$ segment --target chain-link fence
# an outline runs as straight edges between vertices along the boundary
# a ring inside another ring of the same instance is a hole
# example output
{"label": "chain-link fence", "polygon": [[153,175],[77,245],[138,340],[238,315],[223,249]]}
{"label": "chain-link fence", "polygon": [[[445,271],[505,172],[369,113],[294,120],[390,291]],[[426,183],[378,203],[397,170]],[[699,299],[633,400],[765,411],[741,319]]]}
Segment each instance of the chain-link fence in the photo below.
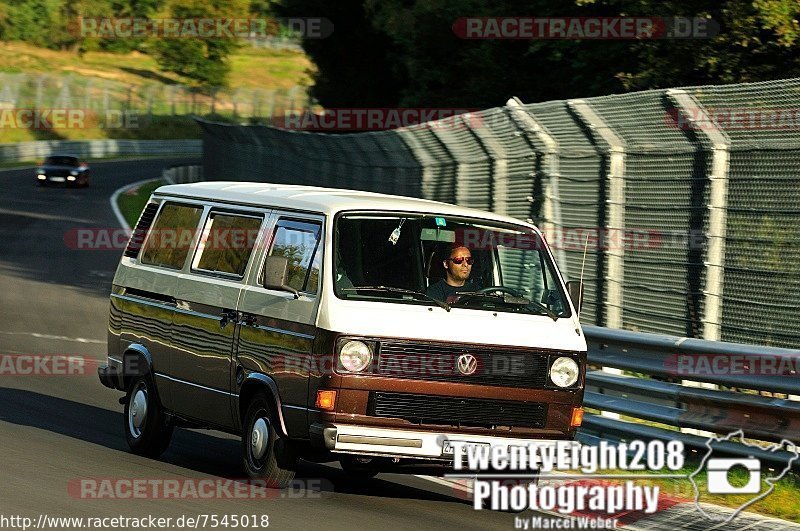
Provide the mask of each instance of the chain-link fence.
{"label": "chain-link fence", "polygon": [[308,133],[261,126],[243,127],[201,122],[204,132],[204,176],[217,180],[251,180],[351,188],[423,197],[492,211],[535,222],[545,231],[565,276],[576,280],[583,270],[587,288],[583,321],[589,324],[710,339],[800,347],[800,184],[800,78],[761,83],[662,90],[585,99],[529,104],[510,99],[506,106],[396,130],[345,134]]}
{"label": "chain-link fence", "polygon": [[[225,88],[200,90],[155,79],[136,84],[76,75],[61,75],[0,73],[0,109],[72,109],[93,110],[103,114],[112,111],[135,111],[140,114],[168,116],[217,114],[235,119],[266,118],[282,115],[288,110],[313,106],[309,98],[307,87],[299,86],[283,89],[240,88],[230,89]],[[148,76],[153,74],[145,72],[140,75]]]}

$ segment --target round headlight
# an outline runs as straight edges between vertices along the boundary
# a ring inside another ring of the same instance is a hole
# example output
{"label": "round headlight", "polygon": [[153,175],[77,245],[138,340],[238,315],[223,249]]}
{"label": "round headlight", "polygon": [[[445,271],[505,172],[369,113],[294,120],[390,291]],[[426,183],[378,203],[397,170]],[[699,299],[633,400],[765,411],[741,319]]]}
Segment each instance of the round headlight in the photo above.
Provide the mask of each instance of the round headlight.
{"label": "round headlight", "polygon": [[550,379],[555,385],[562,388],[571,386],[578,380],[579,374],[579,369],[578,365],[574,359],[567,357],[558,357],[552,365],[550,371]]}
{"label": "round headlight", "polygon": [[344,369],[350,372],[359,372],[364,370],[369,364],[372,358],[372,354],[368,346],[360,341],[352,340],[346,342],[342,347],[339,354],[339,362]]}
{"label": "round headlight", "polygon": [[71,170],[70,173],[73,176],[77,176],[79,172],[76,170]]}

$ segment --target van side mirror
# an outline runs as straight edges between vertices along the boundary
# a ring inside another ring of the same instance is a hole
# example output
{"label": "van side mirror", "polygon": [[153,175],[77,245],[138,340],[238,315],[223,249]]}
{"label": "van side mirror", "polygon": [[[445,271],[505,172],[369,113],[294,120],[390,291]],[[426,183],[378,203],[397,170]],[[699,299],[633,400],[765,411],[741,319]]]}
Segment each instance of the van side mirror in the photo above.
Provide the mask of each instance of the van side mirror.
{"label": "van side mirror", "polygon": [[281,256],[268,256],[265,261],[263,279],[263,287],[267,289],[286,291],[293,293],[295,299],[299,298],[299,291],[287,285],[288,275],[288,258]]}
{"label": "van side mirror", "polygon": [[584,298],[584,285],[582,281],[570,281],[566,283],[567,292],[573,304],[576,309],[576,311],[580,312]]}

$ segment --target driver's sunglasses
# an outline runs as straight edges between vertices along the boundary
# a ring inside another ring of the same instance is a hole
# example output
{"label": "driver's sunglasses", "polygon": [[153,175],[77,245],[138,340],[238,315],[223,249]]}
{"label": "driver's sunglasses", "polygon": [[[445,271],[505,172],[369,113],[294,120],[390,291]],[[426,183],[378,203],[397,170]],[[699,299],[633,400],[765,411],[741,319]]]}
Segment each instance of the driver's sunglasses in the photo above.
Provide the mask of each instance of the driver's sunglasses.
{"label": "driver's sunglasses", "polygon": [[461,265],[465,260],[468,265],[473,265],[474,261],[474,257],[457,257],[453,258],[448,258],[448,260],[453,262],[453,263],[457,265]]}

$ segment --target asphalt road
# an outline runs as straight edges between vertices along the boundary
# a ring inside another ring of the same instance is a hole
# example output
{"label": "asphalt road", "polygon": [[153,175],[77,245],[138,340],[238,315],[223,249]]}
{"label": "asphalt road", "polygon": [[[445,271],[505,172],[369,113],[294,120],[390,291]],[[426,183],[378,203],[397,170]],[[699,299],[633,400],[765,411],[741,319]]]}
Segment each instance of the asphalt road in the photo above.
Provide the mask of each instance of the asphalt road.
{"label": "asphalt road", "polygon": [[[28,375],[0,363],[0,527],[4,517],[23,516],[38,522],[39,514],[54,517],[171,517],[174,523],[181,516],[218,515],[269,515],[270,528],[286,529],[513,529],[515,514],[476,511],[449,488],[409,475],[383,474],[372,480],[350,480],[334,465],[303,463],[297,487],[270,499],[113,499],[91,499],[75,488],[83,477],[96,482],[91,485],[127,485],[126,480],[219,479],[242,478],[238,439],[213,431],[178,430],[168,451],[157,461],[129,454],[124,438],[120,393],[105,388],[98,381],[93,363],[86,363],[86,375]],[[159,176],[162,168],[179,160],[148,160],[93,163],[92,186],[84,190],[35,186],[32,169],[1,171],[0,181],[0,360],[17,356],[73,355],[104,362],[109,289],[121,250],[78,250],[67,245],[69,231],[80,228],[118,228],[109,203],[110,194],[127,183]],[[128,497],[129,489],[117,493]]]}

